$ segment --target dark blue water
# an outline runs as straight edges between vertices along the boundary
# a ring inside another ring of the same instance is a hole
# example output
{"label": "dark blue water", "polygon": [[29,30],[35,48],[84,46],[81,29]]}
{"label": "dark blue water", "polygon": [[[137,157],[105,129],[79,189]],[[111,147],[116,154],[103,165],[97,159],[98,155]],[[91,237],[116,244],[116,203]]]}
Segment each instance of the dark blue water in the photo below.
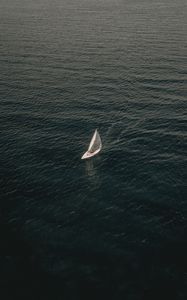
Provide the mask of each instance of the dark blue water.
{"label": "dark blue water", "polygon": [[[187,63],[187,3],[183,0],[149,0],[62,0],[37,0],[25,1],[1,0],[0,7],[0,136],[1,189],[0,193],[1,239],[0,261],[1,265],[1,290],[5,292],[5,299],[13,299],[10,290],[20,298],[27,299],[143,299],[187,299],[187,252],[186,131]],[[81,157],[88,145],[95,128],[99,130],[103,143],[103,151],[91,161],[81,161]]]}

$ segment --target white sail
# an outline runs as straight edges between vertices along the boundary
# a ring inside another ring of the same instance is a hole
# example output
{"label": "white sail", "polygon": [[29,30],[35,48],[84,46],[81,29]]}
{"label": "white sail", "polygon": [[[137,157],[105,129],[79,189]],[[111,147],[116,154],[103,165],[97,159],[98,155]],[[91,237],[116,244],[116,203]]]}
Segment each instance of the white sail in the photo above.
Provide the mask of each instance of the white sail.
{"label": "white sail", "polygon": [[84,154],[82,157],[82,159],[90,158],[91,157],[95,155],[101,150],[102,146],[102,144],[100,136],[97,130],[98,129],[96,129],[89,145],[88,149]]}
{"label": "white sail", "polygon": [[92,138],[89,146],[88,151],[92,153],[99,149],[102,145],[100,136],[97,130],[96,129]]}

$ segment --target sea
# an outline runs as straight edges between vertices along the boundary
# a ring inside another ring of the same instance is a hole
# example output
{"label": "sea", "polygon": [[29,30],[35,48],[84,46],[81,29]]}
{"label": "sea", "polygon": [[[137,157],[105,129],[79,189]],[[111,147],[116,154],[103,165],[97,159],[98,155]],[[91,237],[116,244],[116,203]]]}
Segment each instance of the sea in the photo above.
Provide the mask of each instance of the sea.
{"label": "sea", "polygon": [[[107,299],[122,300],[156,300],[160,299],[181,300],[187,299],[187,152],[187,103],[187,1],[181,0],[0,0],[0,237],[0,299],[57,300]],[[100,132],[103,146],[102,151],[91,160],[80,160],[87,147],[96,128]]]}

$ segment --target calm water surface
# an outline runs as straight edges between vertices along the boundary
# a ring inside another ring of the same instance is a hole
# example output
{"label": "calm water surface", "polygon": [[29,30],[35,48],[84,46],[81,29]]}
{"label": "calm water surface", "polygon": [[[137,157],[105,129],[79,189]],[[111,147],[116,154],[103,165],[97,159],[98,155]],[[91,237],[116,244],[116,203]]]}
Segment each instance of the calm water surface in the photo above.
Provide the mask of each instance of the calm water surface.
{"label": "calm water surface", "polygon": [[[38,0],[24,1],[2,0],[0,4],[0,123],[1,197],[0,212],[13,237],[19,236],[18,241],[10,242],[0,257],[4,267],[1,272],[4,278],[3,289],[15,285],[18,294],[23,293],[25,297],[37,298],[40,290],[42,299],[103,299],[155,299],[167,297],[171,299],[186,299],[187,262],[186,257],[187,245],[186,156],[187,38],[187,3],[183,0],[149,0],[79,0]],[[103,151],[91,161],[81,161],[80,158],[86,149],[96,127],[99,131],[103,142]],[[7,228],[4,233],[4,244],[10,238]],[[20,293],[23,279],[28,287]],[[32,250],[22,250],[22,243]],[[41,285],[37,291],[36,275]],[[29,265],[24,268],[23,255]]]}

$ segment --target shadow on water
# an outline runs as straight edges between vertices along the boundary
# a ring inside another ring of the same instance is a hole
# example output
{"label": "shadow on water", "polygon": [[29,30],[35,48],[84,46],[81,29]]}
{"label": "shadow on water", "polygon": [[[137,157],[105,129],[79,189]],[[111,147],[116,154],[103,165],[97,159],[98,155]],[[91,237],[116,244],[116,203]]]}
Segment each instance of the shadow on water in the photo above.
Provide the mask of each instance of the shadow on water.
{"label": "shadow on water", "polygon": [[96,188],[96,187],[99,188],[101,184],[99,172],[97,164],[99,161],[99,157],[88,160],[85,161],[85,174],[87,179],[91,186],[91,187]]}
{"label": "shadow on water", "polygon": [[91,178],[95,177],[96,173],[97,174],[96,168],[94,166],[93,160],[87,160],[85,163],[85,169],[86,175],[89,177],[93,177]]}

